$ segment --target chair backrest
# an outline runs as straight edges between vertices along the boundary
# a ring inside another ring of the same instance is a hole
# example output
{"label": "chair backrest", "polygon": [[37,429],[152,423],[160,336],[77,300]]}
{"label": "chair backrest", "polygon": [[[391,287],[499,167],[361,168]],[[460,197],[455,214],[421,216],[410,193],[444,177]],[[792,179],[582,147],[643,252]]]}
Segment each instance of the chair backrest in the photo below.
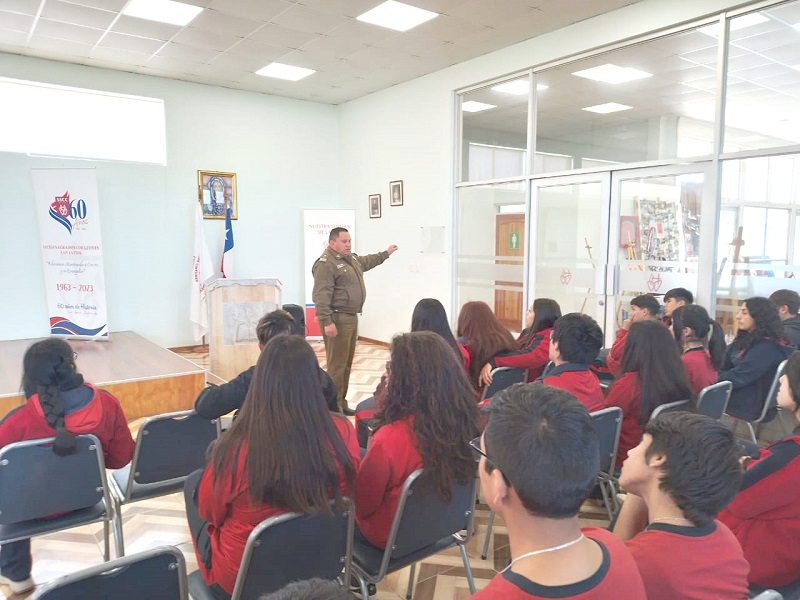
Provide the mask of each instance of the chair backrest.
{"label": "chair backrest", "polygon": [[755,595],[749,596],[754,600],[783,600],[783,596],[778,592],[770,589],[771,590],[766,590]]}
{"label": "chair backrest", "polygon": [[614,469],[618,447],[622,424],[623,412],[620,407],[610,407],[598,411],[592,412],[591,415],[594,427],[598,437],[600,457],[600,466],[599,471],[608,474],[612,474]]}
{"label": "chair backrest", "polygon": [[354,510],[352,502],[346,497],[338,510],[331,504],[335,511],[333,516],[286,513],[263,521],[251,533],[246,544],[239,572],[232,595],[232,600],[256,598],[263,594],[275,591],[294,581],[318,578],[334,580],[345,570],[346,581],[349,581],[350,564],[354,526]]}
{"label": "chair backrest", "polygon": [[8,444],[0,450],[0,525],[6,525],[95,506],[99,501],[105,501],[106,507],[111,507],[102,448],[98,439],[92,435],[80,435],[76,437],[77,451],[73,454],[58,456],[52,450],[53,437]]}
{"label": "chair backrest", "polygon": [[79,600],[94,599],[139,600],[146,599],[157,600],[188,600],[187,579],[185,560],[180,550],[173,546],[163,546],[100,564],[57,579],[40,588],[33,597],[33,600]]}
{"label": "chair backrest", "polygon": [[527,369],[504,367],[499,367],[491,370],[492,380],[491,384],[485,387],[482,393],[481,400],[491,397],[500,391],[516,383],[524,383],[527,378]]}
{"label": "chair backrest", "polygon": [[772,419],[776,413],[777,401],[777,397],[780,386],[780,379],[784,372],[787,361],[786,359],[778,365],[770,387],[764,402],[761,414],[753,423],[760,423]]}
{"label": "chair backrest", "polygon": [[690,407],[690,401],[687,399],[660,405],[653,411],[649,420],[652,420],[662,414],[670,412],[687,411]]}
{"label": "chair backrest", "polygon": [[471,537],[476,497],[477,478],[472,478],[468,481],[454,486],[449,503],[440,499],[421,469],[417,469],[405,481],[390,531],[383,559],[382,572],[391,558],[397,559],[465,530],[467,531],[467,540]]}
{"label": "chair backrest", "polygon": [[204,468],[206,464],[206,452],[210,443],[217,437],[217,420],[207,420],[197,415],[193,410],[158,415],[148,418],[141,425],[131,466],[132,475],[128,480],[126,499],[129,499],[134,481],[139,484],[146,484],[184,478],[197,469]]}
{"label": "chair backrest", "polygon": [[710,417],[718,421],[725,412],[733,387],[732,382],[728,381],[722,381],[703,388],[698,396],[697,403],[697,412]]}

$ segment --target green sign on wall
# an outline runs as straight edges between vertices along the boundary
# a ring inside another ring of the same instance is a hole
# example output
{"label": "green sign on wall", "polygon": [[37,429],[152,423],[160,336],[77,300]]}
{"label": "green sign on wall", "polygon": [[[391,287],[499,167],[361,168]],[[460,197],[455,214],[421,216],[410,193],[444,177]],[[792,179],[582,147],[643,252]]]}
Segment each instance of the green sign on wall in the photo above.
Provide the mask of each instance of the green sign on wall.
{"label": "green sign on wall", "polygon": [[509,233],[509,250],[520,250],[520,236],[519,232],[513,231]]}

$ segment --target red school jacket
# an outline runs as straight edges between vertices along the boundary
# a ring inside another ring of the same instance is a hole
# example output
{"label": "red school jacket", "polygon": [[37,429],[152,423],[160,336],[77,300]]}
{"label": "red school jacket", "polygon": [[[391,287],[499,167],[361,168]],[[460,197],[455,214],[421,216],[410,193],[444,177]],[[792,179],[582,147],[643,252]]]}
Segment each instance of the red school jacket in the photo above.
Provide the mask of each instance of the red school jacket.
{"label": "red school jacket", "polygon": [[519,351],[502,353],[494,356],[489,362],[492,368],[503,367],[519,368],[528,370],[527,381],[532,382],[542,375],[543,371],[549,360],[550,335],[554,328],[550,327],[537,332],[531,339],[527,346]]}
{"label": "red school jacket", "polygon": [[576,363],[565,363],[554,367],[537,379],[535,383],[541,383],[562,389],[574,395],[591,412],[604,408],[605,399],[597,377],[589,368],[588,365]]}

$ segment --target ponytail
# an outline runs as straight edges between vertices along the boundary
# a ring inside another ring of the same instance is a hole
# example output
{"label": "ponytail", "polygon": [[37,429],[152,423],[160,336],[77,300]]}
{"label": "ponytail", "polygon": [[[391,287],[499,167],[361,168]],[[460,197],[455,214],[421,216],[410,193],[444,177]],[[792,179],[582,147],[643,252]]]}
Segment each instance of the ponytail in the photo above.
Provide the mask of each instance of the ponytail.
{"label": "ponytail", "polygon": [[723,368],[726,360],[726,353],[727,347],[724,332],[720,324],[715,319],[709,319],[710,331],[708,341],[708,349],[714,368],[718,371]]}

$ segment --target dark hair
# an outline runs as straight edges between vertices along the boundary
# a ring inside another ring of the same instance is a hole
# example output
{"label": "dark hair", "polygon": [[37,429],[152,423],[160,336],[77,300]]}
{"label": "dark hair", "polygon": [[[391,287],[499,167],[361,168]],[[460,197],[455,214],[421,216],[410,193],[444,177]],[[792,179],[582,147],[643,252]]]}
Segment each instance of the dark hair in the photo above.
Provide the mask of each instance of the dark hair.
{"label": "dark hair", "polygon": [[391,344],[391,358],[387,370],[388,375],[386,395],[375,419],[377,426],[407,419],[414,418],[412,427],[422,459],[426,477],[431,481],[434,489],[442,499],[449,500],[454,482],[463,482],[475,477],[475,465],[468,442],[477,434],[477,407],[474,389],[470,385],[462,364],[441,337],[433,332],[422,331],[403,334],[394,337]]}
{"label": "dark hair", "polygon": [[50,338],[35,343],[28,347],[23,357],[23,367],[22,388],[27,399],[37,393],[44,418],[49,426],[56,431],[53,451],[60,456],[71,454],[77,450],[77,442],[74,436],[65,429],[65,411],[60,393],[82,386],[84,379],[77,371],[72,348],[66,341],[56,338]]}
{"label": "dark hair", "polygon": [[800,295],[795,291],[787,289],[781,289],[774,292],[770,295],[769,300],[774,303],[777,308],[786,305],[789,313],[793,315],[797,315],[800,308]]}
{"label": "dark hair", "polygon": [[[791,394],[796,405],[800,408],[800,351],[795,351],[788,357],[784,372],[787,377]],[[795,412],[798,411],[796,407]]]}
{"label": "dark hair", "polygon": [[684,301],[686,305],[692,305],[694,298],[693,293],[685,288],[679,287],[677,288],[673,288],[667,291],[664,295],[664,300],[665,302],[671,299],[674,299],[678,301]]}
{"label": "dark hair", "polygon": [[534,312],[534,320],[530,329],[519,339],[519,346],[523,348],[527,347],[538,332],[548,328],[552,328],[556,320],[562,316],[561,310],[559,305],[555,300],[547,298],[538,298],[533,302],[532,309]]}
{"label": "dark hair", "polygon": [[269,340],[278,335],[289,335],[293,333],[295,321],[294,317],[286,311],[280,309],[265,314],[259,321],[256,327],[256,331],[257,337],[261,345],[266,345]]}
{"label": "dark hair", "polygon": [[661,306],[656,298],[651,294],[642,294],[631,299],[630,304],[641,309],[646,309],[651,317],[657,316],[661,310]]}
{"label": "dark hair", "polygon": [[708,416],[683,412],[664,413],[647,424],[643,432],[652,436],[652,441],[645,454],[647,460],[656,454],[665,456],[664,473],[658,487],[668,494],[683,512],[685,517],[698,526],[709,523],[735,496],[740,488],[741,476],[738,445],[730,429]]}
{"label": "dark hair", "polygon": [[451,347],[455,351],[457,356],[461,359],[461,352],[449,324],[446,312],[441,302],[436,299],[430,298],[424,298],[417,303],[412,314],[411,331],[431,331],[440,335]]}
{"label": "dark hair", "polygon": [[734,344],[743,349],[747,348],[755,342],[768,338],[778,341],[784,338],[782,325],[777,308],[769,299],[762,297],[752,297],[744,300],[743,305],[747,307],[748,312],[755,322],[753,331],[740,330],[734,340]]}
{"label": "dark hair", "polygon": [[340,233],[346,233],[349,231],[345,228],[341,227],[335,227],[330,231],[329,238],[329,242],[332,241],[337,240]]}
{"label": "dark hair", "polygon": [[[709,352],[713,366],[718,371],[723,368],[726,358],[726,344],[723,330],[719,323],[710,317],[708,313],[701,305],[689,304],[675,309],[672,314],[673,334],[683,352],[683,341],[701,341]],[[689,328],[694,333],[690,338],[683,338],[683,328]]]}
{"label": "dark hair", "polygon": [[631,372],[637,373],[637,381],[640,392],[640,409],[639,422],[642,426],[648,421],[654,409],[663,404],[681,400],[691,400],[692,392],[679,350],[672,340],[672,335],[662,322],[654,320],[644,320],[632,323],[626,339],[620,371],[620,375]]}
{"label": "dark hair", "polygon": [[603,333],[596,321],[587,315],[576,313],[569,313],[556,320],[551,340],[558,343],[561,357],[568,362],[588,364],[595,360],[603,344]]}
{"label": "dark hair", "polygon": [[464,304],[461,309],[457,324],[457,336],[466,338],[471,358],[469,369],[470,380],[473,386],[478,387],[478,376],[482,368],[495,354],[517,350],[517,345],[511,333],[502,325],[486,302],[472,301]]}
{"label": "dark hair", "polygon": [[[339,469],[343,469],[348,486],[352,490],[355,468],[346,446],[332,419],[336,417],[329,413],[320,387],[316,354],[301,336],[279,335],[267,343],[259,357],[245,401],[232,425],[219,439],[214,447],[211,460],[218,478],[214,483],[215,496],[223,493],[220,487],[226,479],[222,474],[236,471],[241,446],[247,446],[244,469],[247,479],[248,496],[252,504],[266,504],[306,514],[317,512],[330,515],[329,496],[340,499]],[[242,483],[233,479],[229,485],[237,486]]]}
{"label": "dark hair", "polygon": [[486,409],[488,419],[483,438],[484,448],[489,458],[483,462],[488,473],[498,467],[516,492],[527,511],[534,516],[557,519],[567,518],[575,516],[595,485],[600,460],[598,442],[590,414],[574,396],[563,390],[545,385],[516,384],[496,394]]}
{"label": "dark hair", "polygon": [[334,581],[317,578],[308,580],[293,582],[277,591],[264,595],[260,596],[259,600],[355,600],[355,596],[346,588]]}

